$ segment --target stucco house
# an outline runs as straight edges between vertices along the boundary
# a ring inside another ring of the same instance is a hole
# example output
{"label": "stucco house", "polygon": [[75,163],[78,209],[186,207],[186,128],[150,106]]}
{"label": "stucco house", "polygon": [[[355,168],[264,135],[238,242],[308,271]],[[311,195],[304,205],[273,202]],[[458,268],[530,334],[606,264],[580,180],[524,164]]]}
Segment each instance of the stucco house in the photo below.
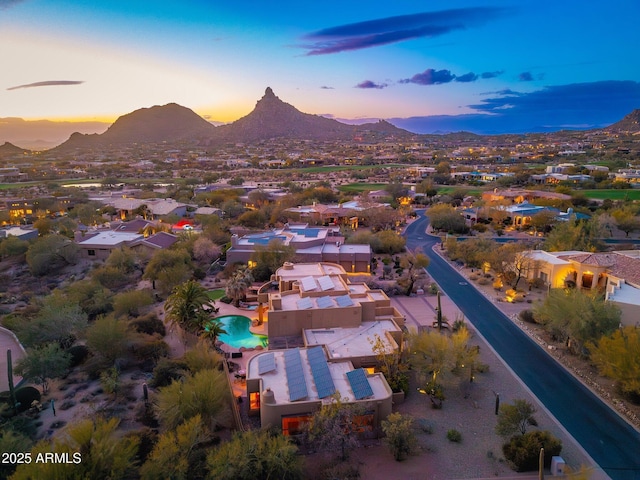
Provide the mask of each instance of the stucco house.
{"label": "stucco house", "polygon": [[228,263],[248,263],[258,248],[265,247],[273,240],[279,240],[285,245],[295,246],[296,250],[296,257],[299,262],[332,262],[341,265],[349,272],[369,272],[372,253],[370,245],[344,244],[343,238],[337,228],[309,228],[307,224],[294,225],[259,233],[254,233],[242,236],[233,235],[231,239],[231,248],[226,252]]}
{"label": "stucco house", "polygon": [[259,294],[261,316],[265,302],[268,306],[266,326],[270,345],[274,345],[277,338],[301,335],[304,347],[270,351],[256,355],[248,362],[246,383],[250,415],[260,415],[261,425],[281,429],[285,435],[301,434],[301,428],[322,405],[334,401],[334,394],[339,394],[342,402],[361,404],[363,413],[356,421],[363,436],[375,436],[379,433],[380,423],[392,412],[393,394],[384,376],[376,370],[378,361],[372,344],[378,337],[387,353],[398,352],[403,348],[404,317],[394,308],[384,292],[370,289],[363,283],[351,283],[345,270],[339,265],[325,262],[300,264],[287,263],[276,272],[273,284],[278,284],[277,292]]}
{"label": "stucco house", "polygon": [[563,288],[568,286],[590,290],[598,289],[604,291],[607,299],[616,303],[622,311],[622,323],[626,325],[637,325],[640,319],[640,251],[633,250],[629,251],[600,252],[596,253],[577,251],[548,252],[540,250],[534,250],[523,253],[529,259],[529,267],[526,273],[528,279],[539,279],[551,288]]}

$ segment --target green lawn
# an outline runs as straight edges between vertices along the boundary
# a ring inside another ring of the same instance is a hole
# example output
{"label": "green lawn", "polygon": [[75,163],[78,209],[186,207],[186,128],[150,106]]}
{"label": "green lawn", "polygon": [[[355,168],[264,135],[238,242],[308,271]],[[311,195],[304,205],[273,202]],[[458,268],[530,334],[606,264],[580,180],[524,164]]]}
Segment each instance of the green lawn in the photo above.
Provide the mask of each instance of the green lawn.
{"label": "green lawn", "polygon": [[350,183],[352,184],[342,185],[338,186],[338,190],[342,192],[359,192],[380,190],[384,189],[387,184],[373,183]]}
{"label": "green lawn", "polygon": [[441,187],[437,188],[439,194],[450,194],[456,191],[460,190],[464,190],[467,195],[476,196],[481,196],[483,191],[488,190],[475,187],[471,187],[462,185],[459,186],[453,186]]}
{"label": "green lawn", "polygon": [[210,299],[215,301],[218,300],[224,296],[225,296],[225,290],[223,289],[214,289],[216,290],[211,290],[207,292],[207,296],[208,295]]}
{"label": "green lawn", "polygon": [[640,189],[594,189],[592,190],[585,190],[577,191],[584,193],[587,198],[598,199],[625,200],[640,200]]}
{"label": "green lawn", "polygon": [[357,171],[384,168],[406,168],[406,165],[394,164],[385,164],[383,165],[341,165],[321,166],[300,168],[282,169],[277,171],[283,172],[302,173],[317,173],[343,171]]}

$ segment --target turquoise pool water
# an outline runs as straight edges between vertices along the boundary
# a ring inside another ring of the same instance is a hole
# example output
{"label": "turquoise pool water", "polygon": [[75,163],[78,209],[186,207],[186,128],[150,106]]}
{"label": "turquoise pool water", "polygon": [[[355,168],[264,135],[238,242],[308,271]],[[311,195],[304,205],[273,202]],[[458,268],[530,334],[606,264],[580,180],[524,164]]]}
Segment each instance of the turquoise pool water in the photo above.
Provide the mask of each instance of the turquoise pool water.
{"label": "turquoise pool water", "polygon": [[234,348],[238,348],[242,347],[249,348],[253,348],[257,346],[267,346],[267,336],[257,335],[250,332],[249,329],[252,320],[245,316],[237,315],[228,315],[218,317],[214,320],[220,321],[227,333],[219,336],[220,341],[229,345]]}

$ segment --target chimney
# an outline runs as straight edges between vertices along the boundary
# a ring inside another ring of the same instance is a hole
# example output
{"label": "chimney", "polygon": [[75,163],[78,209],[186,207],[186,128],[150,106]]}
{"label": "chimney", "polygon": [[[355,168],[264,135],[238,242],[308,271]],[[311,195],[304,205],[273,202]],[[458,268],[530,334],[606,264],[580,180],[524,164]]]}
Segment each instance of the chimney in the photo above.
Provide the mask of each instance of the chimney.
{"label": "chimney", "polygon": [[261,401],[261,403],[268,405],[274,405],[276,404],[274,392],[269,388],[271,387],[267,387],[265,391],[263,391]]}

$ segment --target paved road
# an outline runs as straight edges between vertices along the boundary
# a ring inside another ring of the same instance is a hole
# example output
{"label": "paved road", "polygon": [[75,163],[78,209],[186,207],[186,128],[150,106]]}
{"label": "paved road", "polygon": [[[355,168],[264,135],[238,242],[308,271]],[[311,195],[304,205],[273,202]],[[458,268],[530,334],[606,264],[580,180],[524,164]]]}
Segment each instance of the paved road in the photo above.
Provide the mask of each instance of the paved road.
{"label": "paved road", "polygon": [[613,480],[640,480],[640,433],[632,427],[588,389],[578,381],[506,317],[495,305],[472,286],[467,284],[465,278],[430,248],[439,242],[439,238],[425,234],[428,220],[424,215],[406,228],[407,248],[414,249],[420,246],[431,262],[427,271],[478,330],[497,353],[551,413]]}

